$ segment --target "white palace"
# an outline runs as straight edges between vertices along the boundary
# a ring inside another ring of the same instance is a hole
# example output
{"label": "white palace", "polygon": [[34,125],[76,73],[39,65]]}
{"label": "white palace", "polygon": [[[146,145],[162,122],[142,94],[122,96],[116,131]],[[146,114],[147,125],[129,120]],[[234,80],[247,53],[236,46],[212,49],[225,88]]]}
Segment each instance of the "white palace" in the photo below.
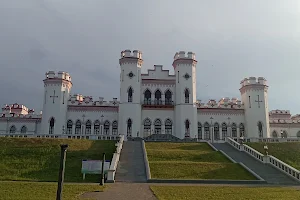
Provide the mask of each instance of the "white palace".
{"label": "white palace", "polygon": [[140,73],[143,63],[141,51],[135,51],[126,50],[121,52],[119,62],[121,70],[120,75],[120,99],[114,98],[108,102],[101,97],[97,99],[79,94],[71,95],[72,82],[69,73],[51,71],[47,72],[44,80],[43,111],[36,115],[33,110],[21,104],[4,105],[0,117],[0,135],[15,137],[56,137],[98,139],[115,139],[120,134],[133,138],[137,137],[144,138],[154,134],[170,134],[181,139],[187,138],[201,140],[222,141],[227,136],[235,138],[255,138],[300,137],[300,115],[291,116],[290,112],[286,110],[275,110],[268,112],[268,87],[266,79],[262,77],[252,77],[243,79],[240,84],[241,99],[224,97],[219,100],[211,100],[205,103],[196,99],[196,66],[195,53],[181,51],[175,54],[173,62],[175,76],[171,74],[160,65],[156,65],[146,74]]}

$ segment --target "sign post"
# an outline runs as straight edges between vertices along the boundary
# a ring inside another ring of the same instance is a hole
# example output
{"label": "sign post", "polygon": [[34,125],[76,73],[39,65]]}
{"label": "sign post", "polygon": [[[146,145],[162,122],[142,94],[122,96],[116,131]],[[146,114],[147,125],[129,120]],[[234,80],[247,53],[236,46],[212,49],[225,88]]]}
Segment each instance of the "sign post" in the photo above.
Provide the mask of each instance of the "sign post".
{"label": "sign post", "polygon": [[62,200],[62,193],[64,178],[65,167],[66,155],[66,151],[68,147],[68,144],[59,145],[61,146],[61,156],[60,163],[59,176],[57,192],[56,200]]}

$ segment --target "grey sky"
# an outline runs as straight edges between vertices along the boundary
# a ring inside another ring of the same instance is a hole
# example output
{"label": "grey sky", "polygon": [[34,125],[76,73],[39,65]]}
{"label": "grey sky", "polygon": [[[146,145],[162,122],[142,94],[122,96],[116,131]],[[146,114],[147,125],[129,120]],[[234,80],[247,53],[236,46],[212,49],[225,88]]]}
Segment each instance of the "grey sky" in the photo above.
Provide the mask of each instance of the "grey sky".
{"label": "grey sky", "polygon": [[79,93],[97,98],[102,95],[106,100],[119,96],[119,70],[118,61],[121,49],[138,49],[143,52],[144,64],[143,68],[144,72],[155,64],[163,64],[165,69],[173,70],[171,64],[175,52],[182,50],[195,52],[198,61],[197,70],[197,97],[205,101],[211,98],[218,100],[222,97],[240,97],[239,84],[244,77],[255,76],[263,76],[269,81],[269,103],[270,109],[290,109],[293,114],[300,113],[300,94],[298,89],[300,84],[300,0],[253,0],[249,1],[233,0],[208,0],[204,1],[196,0],[153,0],[149,1],[139,0],[39,0],[0,0],[0,89],[1,93],[0,104],[11,103],[21,103],[38,110],[42,108],[43,88],[42,80],[46,71],[51,70],[62,70],[67,71],[71,74],[73,81],[72,93]]}

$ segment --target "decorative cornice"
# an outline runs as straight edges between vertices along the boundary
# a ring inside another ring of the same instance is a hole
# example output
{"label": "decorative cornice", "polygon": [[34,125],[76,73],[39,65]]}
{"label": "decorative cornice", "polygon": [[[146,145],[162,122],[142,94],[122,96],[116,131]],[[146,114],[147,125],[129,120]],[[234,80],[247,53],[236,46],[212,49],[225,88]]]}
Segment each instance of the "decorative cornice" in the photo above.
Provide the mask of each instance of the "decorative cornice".
{"label": "decorative cornice", "polygon": [[164,85],[174,85],[176,84],[176,80],[162,79],[142,79],[142,83],[143,85],[147,84],[151,84]]}
{"label": "decorative cornice", "polygon": [[68,111],[75,112],[82,112],[86,111],[91,112],[118,112],[118,108],[120,107],[114,106],[80,106],[76,105],[76,106],[69,105],[68,107]]}
{"label": "decorative cornice", "polygon": [[214,114],[215,115],[244,115],[244,109],[228,109],[224,108],[220,109],[214,108],[199,108],[197,109],[199,114],[208,115]]}
{"label": "decorative cornice", "polygon": [[174,110],[174,107],[143,107],[142,110]]}
{"label": "decorative cornice", "polygon": [[188,64],[194,66],[196,66],[197,62],[196,60],[184,58],[181,58],[177,59],[173,61],[173,64],[174,70],[178,64]]}
{"label": "decorative cornice", "polygon": [[143,63],[143,60],[136,57],[124,57],[120,59],[119,58],[119,63],[120,65],[127,64],[135,64],[137,63],[140,67]]}
{"label": "decorative cornice", "polygon": [[59,78],[48,78],[43,80],[44,84],[50,84],[61,83],[59,84],[63,83],[67,85],[69,85],[69,83],[72,87],[72,83],[71,81]]}
{"label": "decorative cornice", "polygon": [[247,91],[255,91],[264,90],[266,93],[268,89],[268,86],[267,85],[257,84],[250,84],[252,85],[248,85],[244,86],[241,88],[240,89],[241,94],[243,94]]}
{"label": "decorative cornice", "polygon": [[17,122],[25,122],[23,121],[30,123],[28,122],[34,123],[38,121],[41,121],[42,118],[29,118],[13,117],[8,117],[10,118],[6,117],[0,117],[0,121],[4,122],[2,121]]}

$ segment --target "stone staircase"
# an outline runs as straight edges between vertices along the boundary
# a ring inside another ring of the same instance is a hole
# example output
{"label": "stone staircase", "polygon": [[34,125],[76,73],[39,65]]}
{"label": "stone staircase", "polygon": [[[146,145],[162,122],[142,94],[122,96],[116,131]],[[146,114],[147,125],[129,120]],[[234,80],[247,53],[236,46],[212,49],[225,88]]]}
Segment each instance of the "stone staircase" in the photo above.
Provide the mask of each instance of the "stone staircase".
{"label": "stone staircase", "polygon": [[230,157],[237,162],[241,162],[254,172],[261,177],[270,184],[283,185],[300,185],[297,181],[276,169],[271,166],[267,164],[264,164],[255,159],[246,153],[244,152],[239,151],[227,143],[214,143],[212,144],[216,149],[221,150],[227,154]]}
{"label": "stone staircase", "polygon": [[116,171],[116,176],[115,178],[116,182],[146,182],[146,175],[144,159],[143,151],[142,146],[142,142],[140,141],[127,141],[123,143],[123,148],[120,156],[120,160]]}

